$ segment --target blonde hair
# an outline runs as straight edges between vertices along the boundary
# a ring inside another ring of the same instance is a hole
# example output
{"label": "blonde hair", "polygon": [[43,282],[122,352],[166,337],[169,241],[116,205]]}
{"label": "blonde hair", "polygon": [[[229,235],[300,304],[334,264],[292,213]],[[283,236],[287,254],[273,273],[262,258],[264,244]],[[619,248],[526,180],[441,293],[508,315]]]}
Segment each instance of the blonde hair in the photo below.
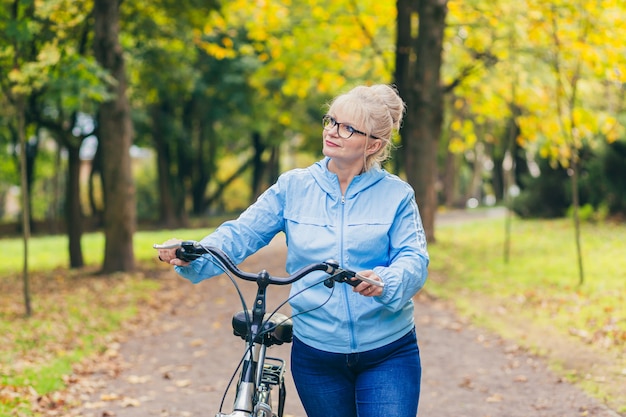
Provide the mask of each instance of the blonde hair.
{"label": "blonde hair", "polygon": [[378,138],[384,142],[380,149],[374,153],[365,157],[365,172],[376,165],[380,165],[388,158],[393,145],[392,140],[393,133],[399,131],[406,107],[395,86],[384,84],[378,84],[369,86],[358,86],[344,94],[337,96],[329,105],[328,114],[340,113],[359,126],[362,126],[369,135]]}

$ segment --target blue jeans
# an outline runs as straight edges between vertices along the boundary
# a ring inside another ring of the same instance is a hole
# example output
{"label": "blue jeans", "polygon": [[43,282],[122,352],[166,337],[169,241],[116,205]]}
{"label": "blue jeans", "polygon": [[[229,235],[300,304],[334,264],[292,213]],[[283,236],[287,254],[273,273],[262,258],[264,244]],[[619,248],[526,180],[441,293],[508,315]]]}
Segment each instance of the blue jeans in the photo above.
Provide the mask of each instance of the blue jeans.
{"label": "blue jeans", "polygon": [[291,356],[291,370],[298,393],[308,417],[380,417],[384,416],[403,417],[416,417],[419,399],[421,375],[421,364],[415,330],[411,330],[408,334],[386,346],[365,352],[350,354],[338,354],[318,350],[307,345],[294,337]]}

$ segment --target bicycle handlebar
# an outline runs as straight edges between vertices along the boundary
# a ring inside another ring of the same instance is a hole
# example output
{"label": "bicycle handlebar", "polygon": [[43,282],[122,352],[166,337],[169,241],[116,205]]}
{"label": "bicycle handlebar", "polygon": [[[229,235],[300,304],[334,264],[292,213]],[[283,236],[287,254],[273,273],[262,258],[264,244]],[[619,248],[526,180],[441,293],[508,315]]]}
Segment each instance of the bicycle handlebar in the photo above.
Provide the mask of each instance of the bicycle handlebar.
{"label": "bicycle handlebar", "polygon": [[[311,264],[300,269],[287,277],[279,277],[266,274],[265,278],[269,284],[280,285],[286,285],[294,282],[315,271],[322,271],[331,276],[323,283],[328,287],[332,287],[333,281],[346,283],[352,286],[356,286],[362,281],[381,287],[385,285],[382,282],[369,279],[360,275],[353,271],[347,270],[340,268],[338,262],[331,260],[319,263]],[[194,241],[183,241],[165,245],[161,244],[154,244],[153,249],[176,249],[176,257],[184,261],[190,262],[205,254],[209,254],[217,259],[225,268],[236,276],[244,280],[251,281],[259,281],[260,274],[251,273],[240,270],[230,258],[228,255],[218,248],[209,246],[205,246],[198,242]]]}

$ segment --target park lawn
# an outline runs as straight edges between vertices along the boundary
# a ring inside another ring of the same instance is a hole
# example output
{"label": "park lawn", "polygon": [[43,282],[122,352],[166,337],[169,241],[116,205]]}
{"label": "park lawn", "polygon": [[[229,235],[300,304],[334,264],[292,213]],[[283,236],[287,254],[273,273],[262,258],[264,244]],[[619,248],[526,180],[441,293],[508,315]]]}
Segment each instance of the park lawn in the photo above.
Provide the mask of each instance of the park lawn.
{"label": "park lawn", "polygon": [[[453,301],[461,313],[472,318],[475,322],[516,340],[534,352],[548,356],[554,368],[621,411],[626,411],[626,394],[617,392],[608,385],[625,386],[626,306],[626,226],[613,224],[584,224],[582,233],[585,273],[585,284],[578,285],[572,222],[567,220],[533,221],[513,220],[509,262],[503,261],[504,219],[491,219],[437,226],[437,243],[429,245],[431,274],[424,290],[430,294]],[[83,239],[83,249],[88,266],[80,271],[67,271],[67,239],[62,236],[32,238],[29,246],[34,315],[27,319],[23,317],[21,274],[22,242],[18,239],[0,239],[0,252],[10,255],[0,267],[0,377],[0,417],[44,415],[37,399],[46,398],[46,406],[63,406],[64,399],[56,394],[62,392],[73,367],[90,357],[105,354],[116,342],[115,334],[127,330],[128,324],[151,319],[159,308],[157,295],[164,284],[153,276],[164,269],[155,262],[155,253],[150,245],[173,237],[199,239],[211,229],[172,231],[142,231],[135,234],[134,244],[139,272],[102,277],[93,274],[101,260],[104,242],[101,233],[86,234]],[[586,365],[558,358],[567,352],[555,348],[557,340],[565,340],[569,352],[580,356],[599,351],[613,360],[609,367],[587,369]]]}
{"label": "park lawn", "polygon": [[[29,241],[28,249],[29,257],[29,270],[36,271],[47,271],[66,268],[69,264],[68,241],[66,236],[55,235],[51,236],[32,237]],[[196,229],[189,229],[150,231],[136,233],[133,240],[136,259],[141,263],[153,258],[155,254],[152,244],[162,242],[174,236],[183,239],[193,239],[197,240],[205,236],[212,229],[204,227]],[[0,264],[0,277],[21,273],[23,266],[23,240],[16,238],[0,239],[0,253],[6,254]],[[101,264],[104,251],[104,233],[85,233],[81,241],[84,260],[86,265],[96,266]]]}
{"label": "park lawn", "polygon": [[453,301],[462,315],[469,317],[476,323],[514,340],[530,351],[547,357],[554,370],[621,412],[626,412],[626,285],[626,225],[609,223],[584,223],[581,230],[581,246],[583,257],[584,282],[580,285],[572,219],[546,220],[520,220],[513,218],[511,224],[511,235],[507,261],[505,261],[505,219],[488,219],[441,225],[436,231],[437,242],[429,246],[431,278],[426,284],[425,292]]}

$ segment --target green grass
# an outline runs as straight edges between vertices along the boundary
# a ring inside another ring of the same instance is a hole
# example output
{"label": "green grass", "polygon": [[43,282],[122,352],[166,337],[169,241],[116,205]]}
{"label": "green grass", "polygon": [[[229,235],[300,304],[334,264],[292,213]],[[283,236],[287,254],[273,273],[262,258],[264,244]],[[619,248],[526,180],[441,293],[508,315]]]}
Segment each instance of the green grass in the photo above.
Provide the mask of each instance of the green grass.
{"label": "green grass", "polygon": [[432,259],[431,270],[438,271],[448,278],[444,281],[427,286],[430,291],[451,297],[463,293],[479,292],[483,295],[530,307],[533,316],[547,318],[566,328],[574,327],[594,333],[606,331],[613,340],[615,346],[623,346],[626,341],[626,251],[626,226],[611,224],[584,224],[581,236],[584,272],[584,284],[580,285],[573,228],[569,220],[545,221],[514,221],[508,263],[504,258],[504,222],[500,220],[485,220],[462,224],[444,226],[437,229],[437,243],[430,245],[429,249]]}
{"label": "green grass", "polygon": [[[51,236],[33,237],[28,242],[29,266],[29,271],[49,271],[61,268],[67,268],[69,264],[68,239],[64,234]],[[133,244],[136,259],[141,262],[151,259],[156,252],[152,248],[152,243],[160,243],[174,236],[183,239],[198,240],[206,235],[210,229],[187,229],[156,231],[142,231],[135,234]],[[24,245],[22,238],[0,238],[0,253],[4,254],[3,261],[0,265],[0,276],[21,273],[23,266]],[[83,235],[81,242],[85,265],[100,265],[103,258],[105,241],[103,233],[88,233]]]}
{"label": "green grass", "polygon": [[[578,383],[591,393],[608,402],[621,412],[626,412],[626,391],[618,388],[626,385],[626,224],[583,224],[581,232],[581,244],[583,256],[584,283],[580,286],[573,222],[567,219],[553,220],[513,220],[508,262],[505,261],[505,223],[503,219],[490,219],[463,223],[443,225],[436,230],[437,242],[429,246],[431,277],[424,288],[430,293],[453,301],[462,314],[473,318],[474,322],[518,341],[534,352],[548,355],[555,369],[566,378]],[[586,355],[595,355],[608,365],[589,367],[581,357],[577,362],[574,352]]]}

